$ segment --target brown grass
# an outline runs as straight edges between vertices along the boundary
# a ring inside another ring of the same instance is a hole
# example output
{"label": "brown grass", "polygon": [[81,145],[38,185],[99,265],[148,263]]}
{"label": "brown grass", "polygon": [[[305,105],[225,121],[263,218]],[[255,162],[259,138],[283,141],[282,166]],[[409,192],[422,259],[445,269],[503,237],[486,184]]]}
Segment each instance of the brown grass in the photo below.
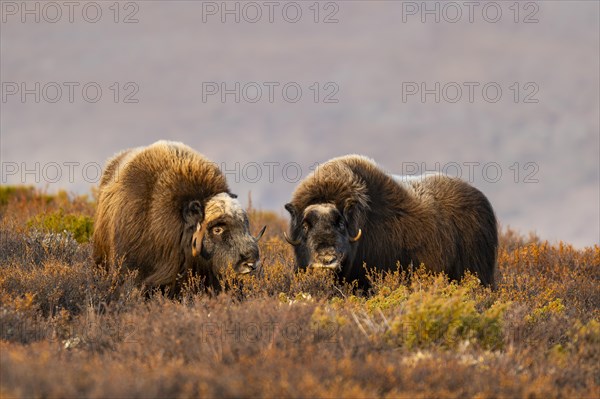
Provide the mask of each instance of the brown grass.
{"label": "brown grass", "polygon": [[189,277],[179,298],[170,299],[156,292],[148,299],[133,285],[134,275],[118,269],[98,270],[90,259],[90,243],[79,243],[69,233],[38,230],[27,221],[59,211],[67,215],[93,216],[94,204],[87,199],[65,194],[50,196],[27,188],[10,191],[0,205],[0,397],[466,397],[600,397],[600,246],[578,250],[565,243],[549,244],[534,236],[524,237],[509,229],[503,231],[499,256],[499,283],[496,291],[482,288],[475,277],[467,276],[459,285],[420,269],[407,273],[371,274],[373,289],[368,293],[357,292],[351,284],[339,285],[329,273],[294,273],[292,252],[279,236],[287,223],[271,212],[250,211],[253,229],[270,225],[262,242],[263,275],[239,279],[228,274],[223,282],[229,289],[217,295],[205,292],[199,280]]}

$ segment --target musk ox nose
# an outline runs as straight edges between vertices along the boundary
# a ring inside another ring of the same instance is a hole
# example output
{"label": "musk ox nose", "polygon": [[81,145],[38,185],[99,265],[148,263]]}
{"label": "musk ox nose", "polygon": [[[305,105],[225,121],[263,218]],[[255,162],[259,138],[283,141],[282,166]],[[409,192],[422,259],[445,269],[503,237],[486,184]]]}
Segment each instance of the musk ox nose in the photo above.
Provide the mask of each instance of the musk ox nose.
{"label": "musk ox nose", "polygon": [[244,269],[251,271],[255,270],[256,268],[256,261],[243,261],[241,264],[241,268]]}
{"label": "musk ox nose", "polygon": [[318,258],[321,263],[325,265],[331,264],[337,260],[337,256],[334,254],[323,254],[325,255],[320,255]]}
{"label": "musk ox nose", "polygon": [[250,273],[256,270],[258,266],[259,262],[259,256],[258,251],[252,251],[242,255],[239,263],[238,270],[239,274],[245,274]]}
{"label": "musk ox nose", "polygon": [[329,249],[324,251],[320,251],[315,255],[314,261],[310,266],[314,268],[339,269],[341,263],[340,260],[342,257],[333,249]]}
{"label": "musk ox nose", "polygon": [[246,274],[254,272],[257,270],[258,262],[259,264],[258,260],[245,260],[247,261],[242,261],[239,265],[237,269],[237,273],[242,274]]}

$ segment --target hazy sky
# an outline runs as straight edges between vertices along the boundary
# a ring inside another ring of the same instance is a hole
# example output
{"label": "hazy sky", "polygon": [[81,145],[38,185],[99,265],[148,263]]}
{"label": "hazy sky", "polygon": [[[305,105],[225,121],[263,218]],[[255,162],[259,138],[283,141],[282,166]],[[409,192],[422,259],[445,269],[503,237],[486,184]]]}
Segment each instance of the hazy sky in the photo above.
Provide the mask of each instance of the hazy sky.
{"label": "hazy sky", "polygon": [[368,155],[394,174],[439,170],[470,180],[490,198],[501,224],[536,232],[544,239],[566,241],[582,246],[600,242],[599,160],[600,156],[599,3],[594,1],[507,2],[426,2],[379,1],[325,2],[204,2],[180,1],[96,2],[2,2],[0,32],[1,132],[2,184],[30,183],[54,191],[60,188],[79,193],[91,190],[107,157],[124,148],[149,144],[159,139],[183,141],[223,166],[233,190],[243,197],[251,191],[254,205],[281,213],[294,188],[314,164],[349,152]]}

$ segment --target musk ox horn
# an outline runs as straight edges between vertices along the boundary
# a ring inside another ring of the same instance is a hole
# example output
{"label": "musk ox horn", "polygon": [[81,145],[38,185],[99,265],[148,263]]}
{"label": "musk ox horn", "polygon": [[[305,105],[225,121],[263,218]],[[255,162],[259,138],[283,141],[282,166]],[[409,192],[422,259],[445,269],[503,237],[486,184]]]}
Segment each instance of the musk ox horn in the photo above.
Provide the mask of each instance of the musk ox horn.
{"label": "musk ox horn", "polygon": [[197,240],[197,239],[198,238],[194,237],[192,245],[192,256],[195,257],[198,255],[198,252],[196,248]]}
{"label": "musk ox horn", "polygon": [[293,246],[296,246],[300,244],[302,242],[299,240],[293,240],[289,238],[286,232],[283,233],[283,234],[286,241]]}
{"label": "musk ox horn", "polygon": [[260,240],[266,230],[267,226],[265,225],[261,230],[259,233],[255,238],[257,241]]}
{"label": "musk ox horn", "polygon": [[360,229],[359,228],[358,232],[355,237],[350,237],[349,240],[351,242],[356,242],[361,238],[362,234],[362,230]]}
{"label": "musk ox horn", "polygon": [[192,256],[195,257],[201,253],[202,249],[202,244],[205,232],[206,232],[206,224],[201,224],[199,222],[196,230],[193,235],[192,244]]}

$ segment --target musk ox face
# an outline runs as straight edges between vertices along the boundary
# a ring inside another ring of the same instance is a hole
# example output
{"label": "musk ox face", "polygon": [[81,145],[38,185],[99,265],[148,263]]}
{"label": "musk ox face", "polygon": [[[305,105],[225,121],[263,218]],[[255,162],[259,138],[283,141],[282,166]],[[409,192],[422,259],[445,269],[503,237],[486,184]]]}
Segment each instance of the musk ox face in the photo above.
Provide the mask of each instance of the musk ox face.
{"label": "musk ox face", "polygon": [[211,198],[206,204],[203,218],[197,222],[195,231],[192,237],[192,256],[200,257],[209,264],[217,275],[222,275],[228,267],[232,267],[234,271],[240,274],[246,274],[258,270],[260,260],[258,242],[267,227],[265,225],[257,237],[251,236],[248,216],[234,196],[226,193],[221,193]]}
{"label": "musk ox face", "polygon": [[296,247],[296,254],[299,267],[325,268],[336,271],[342,270],[353,263],[356,251],[356,242],[361,238],[361,230],[355,227],[351,217],[351,212],[347,211],[340,212],[335,205],[327,203],[311,205],[305,208],[301,215],[291,204],[287,204],[286,208],[292,216],[292,228],[293,240],[286,236],[287,241]]}

